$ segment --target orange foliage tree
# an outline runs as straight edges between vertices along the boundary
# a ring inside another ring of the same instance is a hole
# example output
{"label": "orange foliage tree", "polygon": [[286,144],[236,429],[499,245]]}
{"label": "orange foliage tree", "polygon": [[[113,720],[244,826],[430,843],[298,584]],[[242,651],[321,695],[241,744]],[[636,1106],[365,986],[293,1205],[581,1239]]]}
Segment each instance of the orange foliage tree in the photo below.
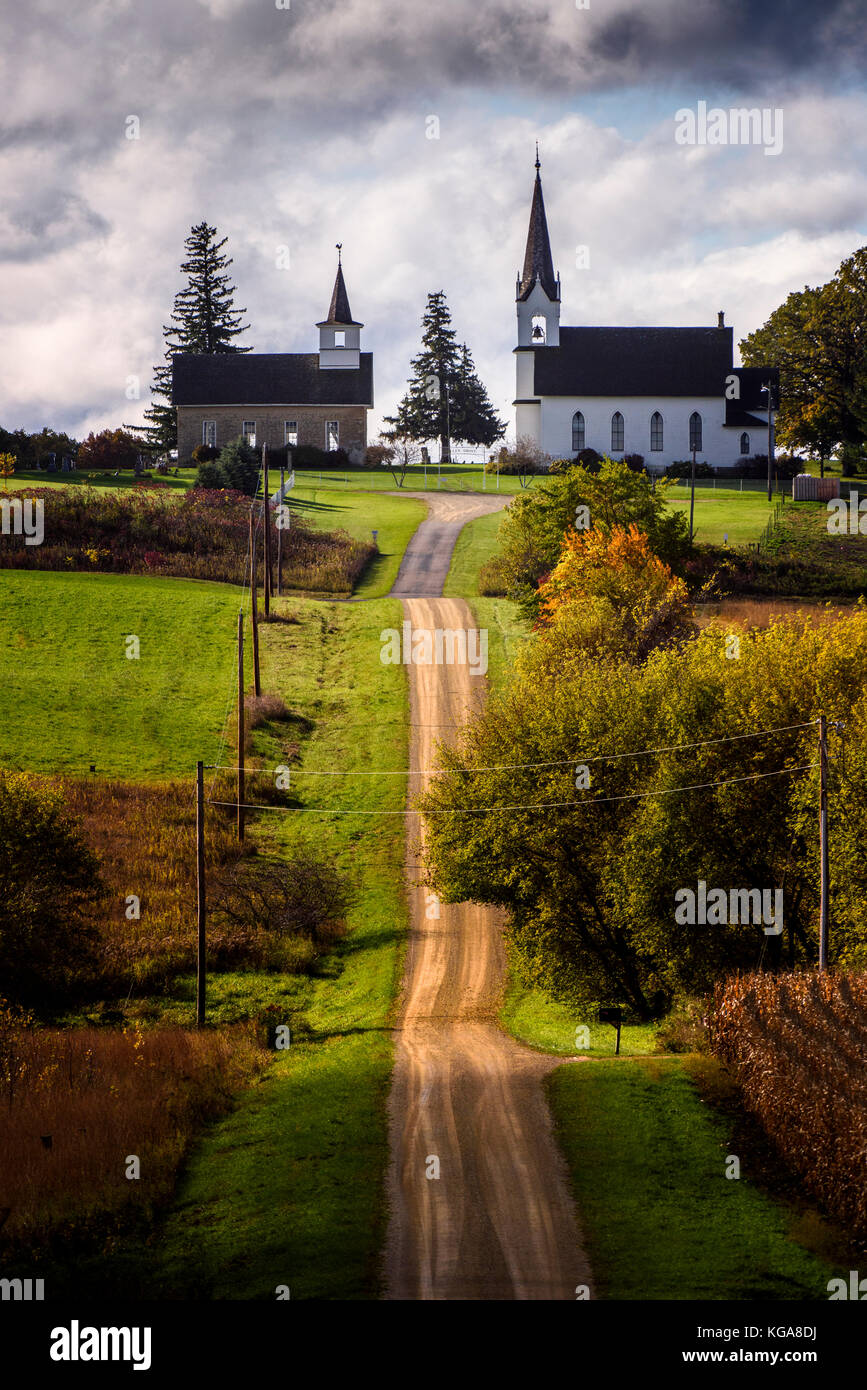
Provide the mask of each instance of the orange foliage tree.
{"label": "orange foliage tree", "polygon": [[567,626],[572,642],[585,649],[609,650],[641,660],[656,647],[674,645],[695,631],[686,585],[652,550],[647,536],[633,523],[626,527],[614,525],[608,533],[596,527],[582,533],[571,528],[565,535],[558,564],[540,588],[540,620],[543,627]]}

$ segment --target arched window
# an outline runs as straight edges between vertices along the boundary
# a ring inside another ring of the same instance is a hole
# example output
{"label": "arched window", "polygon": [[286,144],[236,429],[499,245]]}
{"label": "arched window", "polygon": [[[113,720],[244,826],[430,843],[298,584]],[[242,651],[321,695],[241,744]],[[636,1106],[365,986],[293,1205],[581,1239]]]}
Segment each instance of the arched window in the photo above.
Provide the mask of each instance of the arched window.
{"label": "arched window", "polygon": [[663,448],[663,416],[658,412],[654,412],[651,418],[650,431],[650,445],[651,451],[661,451]]}
{"label": "arched window", "polygon": [[611,448],[612,452],[622,452],[624,449],[624,416],[618,411],[613,414],[611,422]]}
{"label": "arched window", "polygon": [[573,415],[572,424],[572,453],[576,454],[585,448],[585,421],[582,412],[578,411]]}
{"label": "arched window", "polygon": [[740,437],[740,454],[747,457],[750,453],[750,437],[747,432],[743,432]]}
{"label": "arched window", "polygon": [[697,412],[693,412],[690,417],[689,426],[689,447],[690,451],[701,451],[703,446],[702,443],[702,416]]}

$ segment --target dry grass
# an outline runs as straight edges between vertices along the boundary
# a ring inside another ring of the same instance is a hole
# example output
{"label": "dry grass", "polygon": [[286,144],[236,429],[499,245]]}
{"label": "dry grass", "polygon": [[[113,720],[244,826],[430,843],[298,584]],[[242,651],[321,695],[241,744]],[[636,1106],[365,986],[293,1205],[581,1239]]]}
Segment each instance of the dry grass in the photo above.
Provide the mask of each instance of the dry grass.
{"label": "dry grass", "polygon": [[768,599],[735,598],[716,603],[698,605],[695,610],[696,620],[701,628],[716,622],[747,628],[767,628],[773,621],[783,619],[791,621],[801,619],[804,624],[824,624],[833,622],[851,611],[851,606],[841,607],[822,600],[809,600],[783,597]]}
{"label": "dry grass", "polygon": [[[3,1118],[3,1142],[0,1148],[0,1205],[9,1212],[1,1238],[12,1249],[28,1248],[54,1238],[107,1234],[138,1219],[148,1220],[173,1189],[177,1168],[197,1127],[228,1109],[233,1093],[265,1064],[270,1056],[254,1025],[237,1025],[218,1034],[188,1032],[179,1028],[146,1031],[97,1029],[35,1030],[0,1003],[0,1112]],[[127,1177],[128,1160],[133,1154],[140,1159],[140,1179]]]}
{"label": "dry grass", "polygon": [[867,1075],[863,1066],[867,1039],[867,976],[802,975],[782,976],[756,974],[736,977],[718,987],[711,1029],[712,1048],[731,1068],[741,1088],[746,1106],[754,1113],[789,1166],[801,1175],[811,1192],[861,1240],[867,1239]]}

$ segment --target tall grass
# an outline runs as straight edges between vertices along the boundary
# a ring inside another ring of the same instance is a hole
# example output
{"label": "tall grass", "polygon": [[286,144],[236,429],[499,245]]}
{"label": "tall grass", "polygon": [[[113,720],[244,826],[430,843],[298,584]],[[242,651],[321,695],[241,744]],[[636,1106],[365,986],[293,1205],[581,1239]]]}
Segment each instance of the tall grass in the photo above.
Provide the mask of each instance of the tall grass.
{"label": "tall grass", "polygon": [[[40,488],[26,494],[44,505],[44,542],[28,546],[25,535],[6,535],[0,548],[0,568],[148,574],[243,584],[247,559],[250,499],[238,492],[193,488],[180,498],[160,491],[100,492],[90,488]],[[283,587],[290,590],[349,594],[377,549],[344,533],[311,530],[293,514],[281,537]]]}
{"label": "tall grass", "polygon": [[748,1108],[754,1112],[784,1159],[832,1214],[842,1219],[859,1239],[867,1239],[867,1078],[864,1061],[867,1044],[867,975],[804,974],[789,976],[750,974],[733,978],[717,988],[711,1028],[712,1049],[731,1067]]}
{"label": "tall grass", "polygon": [[[219,1033],[190,1032],[177,1028],[143,1031],[84,1028],[76,1030],[34,1029],[28,1016],[17,1015],[0,1001],[0,1110],[4,1137],[0,1150],[0,1205],[8,1214],[1,1236],[8,1258],[52,1239],[109,1233],[136,1219],[148,1220],[173,1189],[176,1171],[196,1128],[230,1108],[232,1094],[270,1059],[265,1043],[254,1024],[236,1025]],[[140,1159],[140,1177],[129,1176],[132,1156]]]}

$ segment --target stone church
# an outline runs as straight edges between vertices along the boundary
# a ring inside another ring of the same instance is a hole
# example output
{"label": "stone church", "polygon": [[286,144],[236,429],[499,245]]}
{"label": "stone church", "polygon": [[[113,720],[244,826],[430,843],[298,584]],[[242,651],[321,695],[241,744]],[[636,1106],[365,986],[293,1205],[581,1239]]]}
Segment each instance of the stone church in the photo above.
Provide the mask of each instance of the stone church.
{"label": "stone church", "polygon": [[316,325],[319,331],[319,352],[309,353],[260,354],[256,353],[176,354],[173,359],[173,403],[177,410],[178,458],[186,461],[198,444],[221,447],[241,435],[256,447],[266,443],[273,449],[312,445],[324,450],[344,449],[352,462],[361,462],[367,443],[367,415],[373,404],[373,354],[359,350],[362,325],[351,314],[339,247],[338,268],[327,317]]}
{"label": "stone church", "polygon": [[640,453],[649,471],[660,472],[672,462],[695,458],[717,468],[733,468],[750,455],[768,452],[768,397],[762,388],[769,380],[777,408],[779,369],[734,367],[733,331],[719,313],[717,327],[560,327],[560,279],[555,274],[546,218],[537,149],[536,174],[524,264],[516,286],[518,342],[516,349],[516,435],[529,437],[553,458],[571,458],[587,446],[613,458]]}

